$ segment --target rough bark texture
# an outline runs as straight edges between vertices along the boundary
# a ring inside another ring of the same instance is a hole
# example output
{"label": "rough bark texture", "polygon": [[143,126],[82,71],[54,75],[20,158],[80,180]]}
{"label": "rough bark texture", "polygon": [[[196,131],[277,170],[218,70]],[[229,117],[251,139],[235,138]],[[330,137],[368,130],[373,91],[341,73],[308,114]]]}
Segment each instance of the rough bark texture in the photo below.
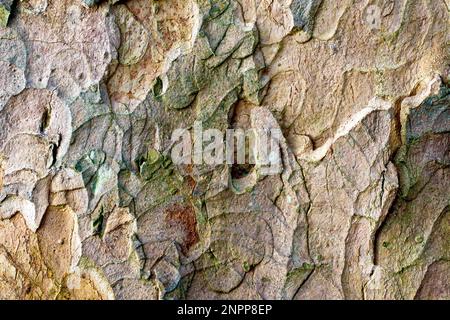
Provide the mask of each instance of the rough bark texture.
{"label": "rough bark texture", "polygon": [[[149,0],[109,1],[79,0],[0,0],[0,299],[450,299],[450,155],[449,0]],[[170,149],[172,130],[191,127],[200,120],[205,128],[279,128],[284,133],[279,145],[283,166],[277,175],[264,175],[258,166],[220,165],[175,165],[164,151]]]}

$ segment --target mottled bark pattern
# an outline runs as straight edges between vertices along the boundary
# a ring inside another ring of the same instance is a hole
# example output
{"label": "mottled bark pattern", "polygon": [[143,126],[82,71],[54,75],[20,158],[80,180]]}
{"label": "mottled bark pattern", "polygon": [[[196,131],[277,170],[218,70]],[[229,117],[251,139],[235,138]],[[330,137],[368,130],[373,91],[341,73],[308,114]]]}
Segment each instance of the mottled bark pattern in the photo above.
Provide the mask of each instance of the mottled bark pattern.
{"label": "mottled bark pattern", "polygon": [[[0,0],[0,299],[450,299],[450,128],[449,1],[433,0],[108,0]],[[267,175],[259,165],[175,165],[170,156],[171,134],[177,127],[192,130],[196,121],[206,129],[280,129],[283,134],[279,147],[283,165],[277,174]]]}

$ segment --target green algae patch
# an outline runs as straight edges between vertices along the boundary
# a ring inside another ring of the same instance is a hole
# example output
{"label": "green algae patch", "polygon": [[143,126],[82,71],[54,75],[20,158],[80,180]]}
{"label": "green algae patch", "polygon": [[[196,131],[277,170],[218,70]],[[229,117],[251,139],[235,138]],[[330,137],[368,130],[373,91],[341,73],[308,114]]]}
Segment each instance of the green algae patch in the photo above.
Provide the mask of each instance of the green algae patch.
{"label": "green algae patch", "polygon": [[6,4],[0,4],[0,27],[5,27],[7,26],[10,14],[11,13],[10,10]]}

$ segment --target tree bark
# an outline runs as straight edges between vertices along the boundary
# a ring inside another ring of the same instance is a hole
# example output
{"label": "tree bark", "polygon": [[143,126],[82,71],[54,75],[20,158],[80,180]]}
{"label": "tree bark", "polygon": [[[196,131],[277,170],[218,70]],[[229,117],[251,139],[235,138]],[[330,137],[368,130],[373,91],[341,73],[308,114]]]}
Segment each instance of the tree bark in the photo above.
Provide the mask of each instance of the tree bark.
{"label": "tree bark", "polygon": [[[356,1],[310,0],[137,0],[122,1],[52,0],[0,1],[0,299],[450,299],[450,130],[449,1],[427,0]],[[239,150],[219,149],[235,132],[253,133]],[[267,143],[260,134],[271,133],[271,162],[265,164],[262,155]],[[188,160],[175,157],[181,142],[173,138],[176,131],[186,144]],[[227,161],[247,147],[242,161]]]}

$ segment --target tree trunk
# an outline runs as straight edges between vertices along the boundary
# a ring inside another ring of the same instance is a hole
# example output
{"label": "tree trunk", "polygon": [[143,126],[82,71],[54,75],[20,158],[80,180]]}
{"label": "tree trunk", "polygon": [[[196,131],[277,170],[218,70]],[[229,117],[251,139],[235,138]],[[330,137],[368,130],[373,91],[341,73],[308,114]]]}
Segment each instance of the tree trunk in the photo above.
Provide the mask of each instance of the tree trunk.
{"label": "tree trunk", "polygon": [[0,1],[0,299],[450,299],[450,75],[448,37],[449,1],[432,0],[357,0],[131,0],[127,1],[71,0]]}

